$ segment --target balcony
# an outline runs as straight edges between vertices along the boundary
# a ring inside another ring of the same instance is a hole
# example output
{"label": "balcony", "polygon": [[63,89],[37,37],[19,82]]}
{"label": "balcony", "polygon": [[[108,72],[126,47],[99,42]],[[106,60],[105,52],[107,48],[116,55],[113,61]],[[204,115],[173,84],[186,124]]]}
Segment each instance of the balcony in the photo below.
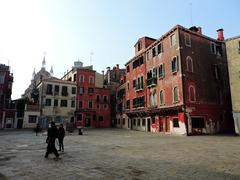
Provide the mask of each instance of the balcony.
{"label": "balcony", "polygon": [[152,77],[152,78],[147,79],[147,87],[150,87],[148,88],[153,87],[157,85],[157,78],[156,77]]}

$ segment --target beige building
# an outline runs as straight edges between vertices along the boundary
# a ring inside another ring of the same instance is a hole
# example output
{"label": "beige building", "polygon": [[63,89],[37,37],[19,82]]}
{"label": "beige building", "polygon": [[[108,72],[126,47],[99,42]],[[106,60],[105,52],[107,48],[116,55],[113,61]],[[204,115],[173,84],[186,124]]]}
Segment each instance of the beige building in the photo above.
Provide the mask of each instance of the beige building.
{"label": "beige building", "polygon": [[47,127],[50,121],[54,121],[57,123],[61,123],[65,124],[70,122],[74,122],[74,115],[76,108],[76,92],[77,92],[75,83],[70,81],[62,80],[55,78],[51,77],[53,78],[46,79],[41,82],[37,85],[37,89],[39,89],[39,94],[40,116],[38,120],[38,121],[43,128]]}
{"label": "beige building", "polygon": [[240,88],[240,36],[238,36],[236,37],[227,39],[226,42],[226,46],[228,62],[229,72],[230,86],[231,92],[232,106],[234,121],[236,135],[240,133]]}

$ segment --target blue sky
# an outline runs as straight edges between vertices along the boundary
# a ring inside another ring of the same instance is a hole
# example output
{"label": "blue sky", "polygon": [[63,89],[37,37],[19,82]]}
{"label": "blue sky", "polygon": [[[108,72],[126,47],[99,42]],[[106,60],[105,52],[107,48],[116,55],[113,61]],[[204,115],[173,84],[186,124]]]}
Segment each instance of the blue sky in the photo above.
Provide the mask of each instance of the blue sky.
{"label": "blue sky", "polygon": [[[105,70],[108,66],[112,67],[119,63],[121,68],[134,54],[134,45],[138,39],[143,36],[158,38],[174,26],[178,24],[188,28],[193,25],[202,27],[203,34],[215,38],[217,29],[223,28],[225,38],[240,35],[239,10],[240,4],[239,0],[173,0],[166,1],[160,0],[122,0],[120,1],[108,0],[15,0],[0,0],[0,63],[9,64],[14,74],[14,81],[12,98],[14,99],[19,97],[29,85],[32,75],[33,69],[40,70],[44,52],[46,52],[47,69],[50,70],[53,65],[54,75],[60,78],[73,64],[78,58],[86,65],[90,65],[90,53],[93,52],[92,59],[92,63],[98,72]],[[191,21],[191,13],[192,15],[192,24]]]}

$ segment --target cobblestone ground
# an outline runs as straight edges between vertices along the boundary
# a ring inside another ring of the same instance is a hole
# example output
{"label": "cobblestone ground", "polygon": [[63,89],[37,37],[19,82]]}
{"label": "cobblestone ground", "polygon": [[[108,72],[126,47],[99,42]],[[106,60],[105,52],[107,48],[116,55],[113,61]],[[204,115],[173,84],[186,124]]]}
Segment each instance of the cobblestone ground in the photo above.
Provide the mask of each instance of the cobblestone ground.
{"label": "cobblestone ground", "polygon": [[190,136],[192,137],[163,135],[143,132],[114,129],[106,129],[100,130],[94,129],[84,130],[84,135],[80,136],[75,133],[67,135],[64,141],[65,145],[65,152],[60,155],[61,159],[56,161],[52,153],[47,160],[43,157],[46,149],[45,135],[41,134],[37,137],[33,132],[27,131],[0,131],[0,179],[24,180],[51,179],[73,180],[76,179],[131,179],[194,179],[240,179],[240,138],[233,136]]}

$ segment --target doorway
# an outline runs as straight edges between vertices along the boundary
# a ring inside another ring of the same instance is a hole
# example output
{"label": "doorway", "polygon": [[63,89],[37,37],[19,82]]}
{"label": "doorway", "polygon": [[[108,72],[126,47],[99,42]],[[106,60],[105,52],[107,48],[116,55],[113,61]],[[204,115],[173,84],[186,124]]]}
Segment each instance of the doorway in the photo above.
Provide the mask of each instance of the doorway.
{"label": "doorway", "polygon": [[91,118],[90,117],[86,117],[85,120],[85,127],[91,127]]}
{"label": "doorway", "polygon": [[150,132],[151,131],[151,127],[150,118],[147,118],[147,132]]}

